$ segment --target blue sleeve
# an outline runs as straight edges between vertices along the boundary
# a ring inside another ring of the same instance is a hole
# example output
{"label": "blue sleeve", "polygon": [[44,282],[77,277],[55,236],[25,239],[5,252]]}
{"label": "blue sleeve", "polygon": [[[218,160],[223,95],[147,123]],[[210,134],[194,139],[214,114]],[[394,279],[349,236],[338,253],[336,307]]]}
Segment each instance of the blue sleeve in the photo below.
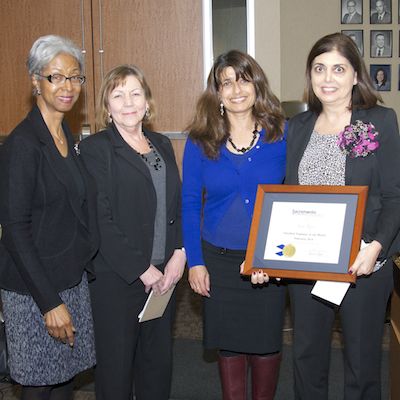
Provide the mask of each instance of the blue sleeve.
{"label": "blue sleeve", "polygon": [[182,198],[182,213],[184,246],[186,251],[188,264],[189,268],[198,265],[204,265],[201,244],[201,217],[203,193],[202,170],[202,150],[189,139],[188,139],[185,147],[183,159],[183,175]]}

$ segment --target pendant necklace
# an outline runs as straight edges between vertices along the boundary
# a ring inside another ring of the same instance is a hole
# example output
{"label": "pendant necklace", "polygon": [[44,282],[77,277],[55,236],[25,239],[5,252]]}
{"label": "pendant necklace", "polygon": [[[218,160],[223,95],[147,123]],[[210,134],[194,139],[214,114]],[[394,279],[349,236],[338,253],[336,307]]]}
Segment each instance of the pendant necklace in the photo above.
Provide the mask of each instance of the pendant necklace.
{"label": "pendant necklace", "polygon": [[53,137],[58,140],[60,144],[64,144],[64,141],[61,137],[61,135],[59,136],[54,133],[55,134],[52,134]]}
{"label": "pendant necklace", "polygon": [[253,135],[252,139],[249,145],[250,146],[239,148],[234,144],[231,138],[232,137],[228,137],[228,140],[231,145],[235,151],[242,153],[242,154],[245,153],[250,150],[253,146],[257,137],[258,133],[257,127],[257,123],[256,122],[255,127],[252,133]]}

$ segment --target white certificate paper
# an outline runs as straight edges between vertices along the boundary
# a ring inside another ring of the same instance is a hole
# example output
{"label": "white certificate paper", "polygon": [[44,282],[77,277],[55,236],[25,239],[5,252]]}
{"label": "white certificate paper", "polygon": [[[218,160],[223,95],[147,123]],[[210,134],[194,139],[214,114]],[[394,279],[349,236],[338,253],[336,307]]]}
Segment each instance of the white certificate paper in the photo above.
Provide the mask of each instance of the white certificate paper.
{"label": "white certificate paper", "polygon": [[301,262],[316,263],[337,264],[339,260],[345,217],[347,204],[329,203],[273,202],[269,227],[265,247],[264,260],[283,260],[291,262]]}

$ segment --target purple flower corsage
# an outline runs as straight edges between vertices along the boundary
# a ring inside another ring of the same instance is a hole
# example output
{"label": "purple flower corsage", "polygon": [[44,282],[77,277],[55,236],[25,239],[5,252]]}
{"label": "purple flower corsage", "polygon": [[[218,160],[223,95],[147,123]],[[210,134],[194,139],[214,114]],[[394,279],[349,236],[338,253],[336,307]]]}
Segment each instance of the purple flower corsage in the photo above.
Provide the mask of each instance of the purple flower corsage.
{"label": "purple flower corsage", "polygon": [[365,123],[357,119],[354,124],[351,124],[345,127],[343,131],[339,133],[337,143],[340,149],[347,155],[353,158],[362,157],[366,157],[380,147],[376,137],[379,133],[375,130],[375,126],[371,123]]}

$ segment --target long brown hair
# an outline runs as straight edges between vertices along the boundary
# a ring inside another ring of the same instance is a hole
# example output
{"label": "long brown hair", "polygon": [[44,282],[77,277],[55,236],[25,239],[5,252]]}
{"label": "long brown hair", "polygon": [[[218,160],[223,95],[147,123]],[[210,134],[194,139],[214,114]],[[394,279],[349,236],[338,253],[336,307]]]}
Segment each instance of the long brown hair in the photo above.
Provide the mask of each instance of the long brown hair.
{"label": "long brown hair", "polygon": [[232,50],[219,56],[214,63],[207,80],[207,87],[197,102],[196,111],[192,121],[188,127],[189,137],[202,147],[206,156],[211,159],[218,158],[221,145],[229,138],[230,124],[226,114],[221,117],[220,112],[219,90],[221,85],[221,74],[225,68],[230,67],[234,69],[236,76],[236,80],[242,78],[254,84],[256,97],[252,112],[256,123],[264,128],[266,132],[265,139],[269,142],[274,142],[281,138],[283,134],[284,124],[285,119],[278,99],[271,90],[266,76],[259,64],[250,56],[237,50]]}
{"label": "long brown hair", "polygon": [[341,33],[335,33],[324,36],[315,43],[310,52],[307,59],[306,70],[306,85],[304,95],[304,99],[308,104],[310,110],[319,114],[322,110],[322,105],[320,101],[313,92],[311,81],[311,75],[312,65],[315,58],[323,53],[330,52],[335,50],[347,59],[357,74],[357,84],[353,86],[352,97],[350,109],[367,109],[376,105],[378,101],[383,103],[381,96],[374,89],[372,82],[360,53],[354,41],[347,36]]}

